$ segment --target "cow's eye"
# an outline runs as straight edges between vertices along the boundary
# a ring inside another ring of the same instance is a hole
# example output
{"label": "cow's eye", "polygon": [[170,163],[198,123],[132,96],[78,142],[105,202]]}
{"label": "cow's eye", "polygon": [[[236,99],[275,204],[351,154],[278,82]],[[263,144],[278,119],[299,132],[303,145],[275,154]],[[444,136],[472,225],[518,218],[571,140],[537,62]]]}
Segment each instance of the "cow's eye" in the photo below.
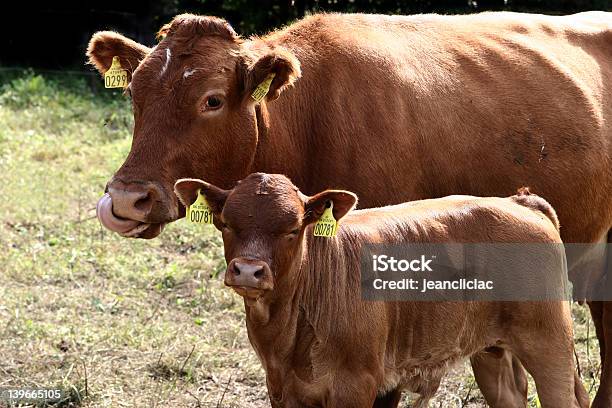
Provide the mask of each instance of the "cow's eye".
{"label": "cow's eye", "polygon": [[205,105],[205,109],[208,110],[215,110],[220,108],[223,104],[221,97],[217,96],[210,96],[206,98]]}
{"label": "cow's eye", "polygon": [[295,236],[299,234],[300,230],[301,229],[297,228],[293,230],[288,233],[289,236]]}

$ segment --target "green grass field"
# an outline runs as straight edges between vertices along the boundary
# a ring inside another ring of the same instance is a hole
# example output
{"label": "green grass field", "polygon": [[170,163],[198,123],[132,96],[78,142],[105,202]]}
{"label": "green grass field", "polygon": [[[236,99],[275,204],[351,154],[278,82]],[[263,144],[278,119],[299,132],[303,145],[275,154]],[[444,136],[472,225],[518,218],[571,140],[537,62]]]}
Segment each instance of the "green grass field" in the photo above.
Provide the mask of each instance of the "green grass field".
{"label": "green grass field", "polygon": [[[225,267],[220,236],[212,227],[193,226],[181,221],[168,226],[160,237],[150,241],[124,239],[103,229],[95,218],[95,203],[103,191],[105,183],[122,162],[130,147],[132,118],[129,102],[120,92],[100,89],[91,85],[98,78],[50,78],[28,73],[0,76],[0,246],[0,387],[61,387],[67,396],[60,406],[109,407],[267,407],[264,374],[246,336],[241,298],[224,288],[219,275]],[[599,353],[593,327],[585,307],[574,305],[577,351],[585,385],[594,395],[599,368]],[[467,364],[455,368],[442,386],[432,407],[485,407]],[[538,406],[534,388],[530,387],[530,406]],[[406,396],[404,406],[409,406],[410,396]]]}

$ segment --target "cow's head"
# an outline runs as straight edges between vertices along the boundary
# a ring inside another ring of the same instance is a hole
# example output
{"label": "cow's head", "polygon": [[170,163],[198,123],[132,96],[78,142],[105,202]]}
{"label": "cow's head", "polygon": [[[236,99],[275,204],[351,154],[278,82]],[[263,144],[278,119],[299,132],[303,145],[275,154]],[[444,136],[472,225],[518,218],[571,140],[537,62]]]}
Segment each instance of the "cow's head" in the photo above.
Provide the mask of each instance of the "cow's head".
{"label": "cow's head", "polygon": [[352,193],[340,190],[327,190],[311,197],[304,196],[286,176],[254,173],[238,183],[232,190],[225,190],[197,179],[183,179],[176,182],[175,192],[185,206],[191,205],[196,199],[199,191],[205,196],[211,208],[215,225],[222,233],[225,251],[225,257],[228,265],[225,277],[225,284],[231,287],[243,296],[250,298],[258,298],[272,292],[279,280],[286,279],[289,272],[301,261],[302,247],[304,243],[306,227],[319,219],[331,201],[335,219],[339,220],[356,205],[357,197]]}
{"label": "cow's head", "polygon": [[217,18],[181,14],[159,32],[164,38],[155,48],[149,48],[114,32],[98,32],[91,39],[87,53],[90,62],[102,73],[108,71],[114,56],[119,57],[120,63],[128,72],[129,85],[126,91],[132,98],[135,124],[131,149],[127,159],[107,185],[107,192],[98,205],[98,216],[105,226],[126,236],[148,238],[156,237],[165,225],[185,214],[172,192],[173,182],[182,177],[197,175],[226,188],[250,172],[255,157],[258,141],[256,102],[250,94],[272,74],[275,74],[263,103],[276,99],[284,88],[300,76],[299,63],[291,53],[281,48],[272,48],[261,41],[243,41],[225,20]]}

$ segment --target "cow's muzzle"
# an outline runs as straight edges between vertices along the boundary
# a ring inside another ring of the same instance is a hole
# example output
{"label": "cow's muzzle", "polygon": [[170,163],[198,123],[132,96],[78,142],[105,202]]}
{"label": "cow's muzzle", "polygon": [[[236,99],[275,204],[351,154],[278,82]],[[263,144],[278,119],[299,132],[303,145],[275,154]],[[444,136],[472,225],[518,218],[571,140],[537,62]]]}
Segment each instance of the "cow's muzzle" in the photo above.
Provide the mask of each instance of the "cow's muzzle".
{"label": "cow's muzzle", "polygon": [[150,239],[159,235],[167,223],[177,218],[179,214],[173,214],[167,209],[174,203],[169,203],[167,196],[160,187],[153,183],[132,183],[128,184],[115,180],[108,185],[107,191],[97,203],[97,216],[103,226],[112,231],[116,232],[125,237],[142,238]]}

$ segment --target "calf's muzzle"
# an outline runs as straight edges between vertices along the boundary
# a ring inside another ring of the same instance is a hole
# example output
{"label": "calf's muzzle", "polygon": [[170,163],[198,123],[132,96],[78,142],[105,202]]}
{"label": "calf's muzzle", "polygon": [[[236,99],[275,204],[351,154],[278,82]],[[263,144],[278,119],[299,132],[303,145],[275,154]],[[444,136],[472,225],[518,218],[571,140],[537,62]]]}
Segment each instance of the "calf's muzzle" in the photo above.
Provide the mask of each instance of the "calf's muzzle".
{"label": "calf's muzzle", "polygon": [[270,268],[267,263],[253,258],[238,257],[233,259],[228,265],[225,277],[225,285],[231,287],[242,296],[261,295],[264,291],[274,289],[273,276]]}

